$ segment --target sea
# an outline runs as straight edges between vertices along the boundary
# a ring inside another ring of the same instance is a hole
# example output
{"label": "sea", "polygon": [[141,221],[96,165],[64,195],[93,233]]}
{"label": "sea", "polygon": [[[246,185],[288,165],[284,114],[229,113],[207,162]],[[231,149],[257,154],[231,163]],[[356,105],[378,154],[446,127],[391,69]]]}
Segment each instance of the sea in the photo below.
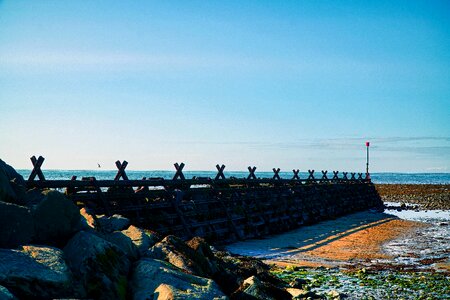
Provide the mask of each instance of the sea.
{"label": "sea", "polygon": [[[372,180],[375,184],[450,184],[450,173],[371,173],[370,175]],[[103,180],[114,179],[118,170],[43,170],[43,174],[47,180],[68,180],[75,175],[79,180],[83,177],[94,177],[98,180]],[[154,178],[161,177],[165,179],[172,179],[175,173],[174,171],[165,171],[159,170],[141,171],[125,170],[128,178],[134,180],[142,179],[143,177],[150,178]],[[214,178],[218,172],[212,171],[187,171],[183,173],[187,179],[195,177],[207,177]],[[225,171],[224,174],[227,177],[246,178],[249,172],[239,171]],[[255,175],[259,178],[272,178],[274,172],[256,172]],[[27,179],[32,171],[28,169],[18,169],[17,172]],[[281,178],[289,179],[293,177],[293,172],[279,172]],[[308,172],[300,172],[298,176],[302,179],[308,178]],[[321,172],[315,172],[315,178],[321,178]],[[327,174],[330,179],[333,175]],[[343,175],[339,173],[339,178]]]}

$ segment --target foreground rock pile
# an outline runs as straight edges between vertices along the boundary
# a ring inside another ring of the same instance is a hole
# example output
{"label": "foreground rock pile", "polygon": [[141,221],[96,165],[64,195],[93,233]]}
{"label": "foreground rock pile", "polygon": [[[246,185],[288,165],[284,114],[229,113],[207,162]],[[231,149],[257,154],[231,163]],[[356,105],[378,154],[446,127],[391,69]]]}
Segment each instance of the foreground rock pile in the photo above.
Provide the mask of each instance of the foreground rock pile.
{"label": "foreground rock pile", "polygon": [[174,236],[161,237],[157,233],[131,225],[128,219],[117,215],[108,217],[94,215],[84,208],[80,210],[62,194],[56,191],[26,191],[24,179],[11,167],[0,160],[0,299],[48,299],[59,298],[120,299],[292,299],[292,293],[300,294],[269,273],[269,267],[258,260],[245,257],[235,256],[213,249],[201,237],[185,242]]}
{"label": "foreground rock pile", "polygon": [[404,203],[417,204],[426,209],[450,209],[450,185],[438,184],[377,184],[376,188],[383,201],[399,202]]}

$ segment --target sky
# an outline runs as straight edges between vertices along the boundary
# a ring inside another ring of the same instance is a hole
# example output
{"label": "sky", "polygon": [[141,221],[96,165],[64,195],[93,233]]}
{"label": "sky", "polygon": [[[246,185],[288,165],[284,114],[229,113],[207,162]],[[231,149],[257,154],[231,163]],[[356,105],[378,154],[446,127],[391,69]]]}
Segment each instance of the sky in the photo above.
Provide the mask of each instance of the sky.
{"label": "sky", "polygon": [[175,162],[186,162],[185,170],[214,170],[217,163],[226,165],[228,170],[245,170],[251,165],[267,171],[277,166],[283,170],[301,169],[364,171],[366,160],[365,140],[370,141],[370,171],[375,172],[450,172],[450,1],[116,1],[44,1],[0,0],[0,158],[17,168],[31,168],[30,155],[45,156],[44,169],[96,169],[99,162],[104,169],[115,169],[114,161],[126,159],[130,170],[172,170]]}

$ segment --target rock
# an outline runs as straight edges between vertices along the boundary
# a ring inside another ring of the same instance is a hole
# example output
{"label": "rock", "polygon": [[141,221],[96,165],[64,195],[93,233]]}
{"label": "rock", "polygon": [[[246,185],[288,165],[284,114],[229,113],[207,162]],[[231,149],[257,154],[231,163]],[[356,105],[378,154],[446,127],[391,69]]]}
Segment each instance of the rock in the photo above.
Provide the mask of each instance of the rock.
{"label": "rock", "polygon": [[[238,288],[246,278],[253,276],[257,276],[261,281],[270,283],[276,286],[281,286],[284,284],[281,280],[274,276],[270,272],[270,267],[264,263],[260,260],[255,258],[235,255],[231,255],[226,252],[216,252],[215,255],[217,259],[219,267],[223,270],[227,270],[228,274],[233,274],[237,280]],[[233,283],[229,280],[228,285],[230,285]],[[220,274],[218,280],[221,281]],[[228,279],[231,280],[232,278]]]}
{"label": "rock", "polygon": [[231,295],[231,299],[259,299],[263,300],[292,299],[292,297],[290,293],[271,284],[270,283],[262,282],[255,276],[251,276],[244,281],[239,289]]}
{"label": "rock", "polygon": [[131,225],[125,230],[121,230],[122,234],[129,238],[137,249],[140,255],[144,255],[149,248],[155,244],[154,242],[152,245],[152,241],[150,238],[143,229],[141,229],[135,226]]}
{"label": "rock", "polygon": [[0,284],[4,286],[17,297],[26,299],[35,298],[44,299],[49,298],[75,296],[76,292],[72,290],[71,278],[71,274],[63,258],[63,253],[60,249],[49,247],[27,246],[23,246],[21,250],[0,249]]}
{"label": "rock", "polygon": [[117,214],[108,217],[104,215],[97,216],[97,224],[100,231],[110,233],[115,231],[119,231],[123,230],[129,226],[130,225],[130,221],[129,219]]}
{"label": "rock", "polygon": [[149,238],[150,240],[150,244],[149,248],[153,246],[157,243],[161,241],[163,238],[160,234],[154,231],[148,229],[144,229],[144,231]]}
{"label": "rock", "polygon": [[[295,288],[287,288],[286,290],[292,297],[292,299],[328,299],[311,291]],[[333,299],[335,298],[331,298],[329,299]]]}
{"label": "rock", "polygon": [[17,298],[13,295],[10,293],[8,289],[0,285],[0,300],[16,300]]}
{"label": "rock", "polygon": [[210,246],[203,238],[199,237],[195,237],[185,243],[189,246],[189,247],[195,251],[199,256],[205,259],[203,263],[208,274],[214,274],[218,272],[223,273],[223,270],[219,268],[217,264],[217,260]]}
{"label": "rock", "polygon": [[94,229],[96,229],[97,225],[97,220],[96,216],[89,211],[89,209],[83,207],[83,208],[80,209],[81,223],[81,229],[87,231]]}
{"label": "rock", "polygon": [[99,299],[124,299],[126,295],[127,283],[126,279],[129,269],[130,263],[124,252],[115,245],[101,238],[90,232],[80,231],[70,240],[64,249],[65,257],[68,264],[74,275],[74,277],[83,287],[88,297]]}
{"label": "rock", "polygon": [[227,298],[220,290],[217,285],[213,280],[184,273],[179,269],[168,263],[157,259],[144,258],[137,262],[133,269],[130,284],[130,288],[132,299],[140,300],[149,299],[225,299]]}
{"label": "rock", "polygon": [[238,289],[244,278],[240,278],[235,272],[235,269],[228,267],[229,263],[223,261],[221,257],[216,256],[209,244],[202,238],[198,237],[195,237],[185,243],[205,260],[203,263],[207,268],[208,272],[208,276],[212,278],[220,287],[227,295],[231,294]]}
{"label": "rock", "polygon": [[296,288],[286,288],[286,291],[291,294],[292,298],[298,299],[307,293],[307,291],[302,289]]}
{"label": "rock", "polygon": [[6,174],[0,171],[0,201],[4,202],[13,203],[17,202],[17,196],[14,191],[10,183],[10,181]]}
{"label": "rock", "polygon": [[14,248],[17,246],[26,244],[31,241],[34,235],[34,223],[29,209],[28,208],[10,203],[0,202],[0,248]]}
{"label": "rock", "polygon": [[26,200],[26,205],[24,206],[30,207],[34,207],[38,205],[45,197],[46,196],[45,193],[42,192],[42,190],[37,188],[34,188],[27,191],[25,196]]}
{"label": "rock", "polygon": [[25,205],[25,201],[26,183],[21,175],[16,172],[14,168],[7,164],[2,160],[0,158],[0,201],[21,205]]}
{"label": "rock", "polygon": [[196,251],[199,254],[210,259],[214,259],[215,257],[209,245],[203,238],[199,237],[195,237],[185,243],[189,246],[189,247]]}
{"label": "rock", "polygon": [[57,191],[47,191],[43,193],[45,196],[40,203],[32,208],[32,213],[35,226],[35,241],[42,243],[46,243],[54,245],[62,245],[76,232],[80,229],[80,222],[81,218],[79,210],[73,202]]}
{"label": "rock", "polygon": [[327,292],[327,296],[329,296],[327,298],[335,300],[338,300],[346,298],[346,295],[335,290],[330,290],[332,291]]}
{"label": "rock", "polygon": [[212,275],[214,272],[210,269],[210,264],[205,257],[199,254],[187,245],[179,238],[171,235],[169,235],[160,242],[156,244],[146,252],[145,256],[151,258],[164,260],[168,262],[190,274],[205,277]]}
{"label": "rock", "polygon": [[308,284],[308,281],[304,279],[300,278],[296,277],[298,278],[296,278],[289,283],[289,284],[291,287],[301,289],[304,285]]}
{"label": "rock", "polygon": [[126,254],[128,258],[132,261],[136,260],[139,258],[140,254],[137,248],[131,239],[131,238],[126,235],[122,232],[120,231],[116,231],[116,232],[105,234],[102,237],[106,240],[114,244]]}

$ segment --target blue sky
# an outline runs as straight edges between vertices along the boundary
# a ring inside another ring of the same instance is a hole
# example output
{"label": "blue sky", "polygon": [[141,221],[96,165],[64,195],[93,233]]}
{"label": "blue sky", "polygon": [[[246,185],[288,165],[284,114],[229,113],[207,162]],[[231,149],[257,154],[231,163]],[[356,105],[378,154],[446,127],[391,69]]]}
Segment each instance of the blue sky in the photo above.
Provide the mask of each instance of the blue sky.
{"label": "blue sky", "polygon": [[278,167],[283,170],[316,168],[363,171],[365,167],[365,140],[371,140],[371,171],[430,172],[450,172],[450,1],[333,1],[15,1],[0,1],[0,157],[17,168],[30,168],[30,155],[46,156],[45,168],[92,169],[100,162],[105,168],[114,169],[114,160],[127,159],[130,169],[171,169],[174,162],[185,161],[187,170],[213,170],[216,163],[225,163],[228,170],[245,170],[248,165],[256,165],[260,171]]}

